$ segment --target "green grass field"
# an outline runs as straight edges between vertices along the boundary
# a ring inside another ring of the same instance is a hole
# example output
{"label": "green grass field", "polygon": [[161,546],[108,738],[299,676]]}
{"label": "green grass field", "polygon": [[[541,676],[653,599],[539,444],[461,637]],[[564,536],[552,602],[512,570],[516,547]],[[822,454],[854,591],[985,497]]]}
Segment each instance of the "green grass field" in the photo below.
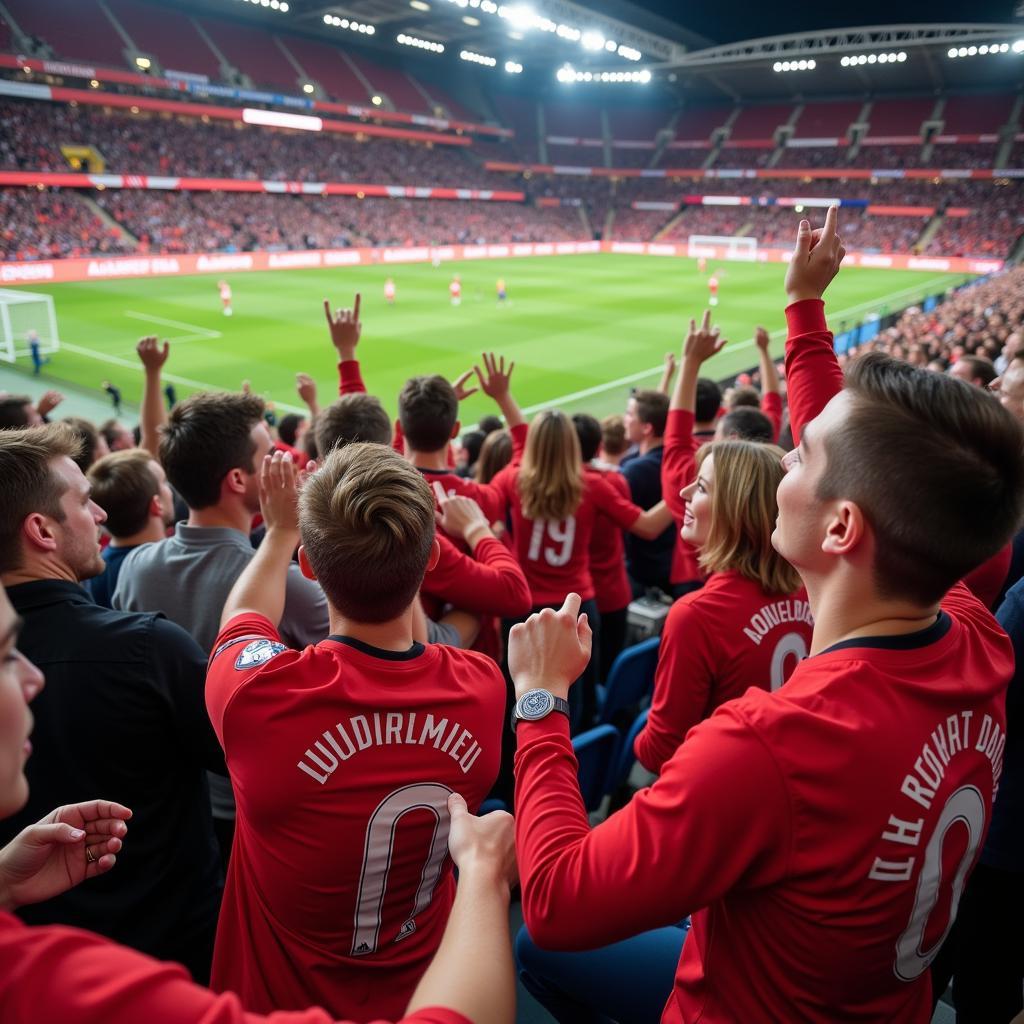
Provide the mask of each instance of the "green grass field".
{"label": "green grass field", "polygon": [[[439,372],[452,378],[472,365],[482,350],[495,350],[515,360],[514,392],[522,406],[533,409],[552,404],[602,415],[622,408],[628,387],[656,385],[665,351],[678,349],[689,317],[700,315],[707,301],[706,281],[691,259],[599,255],[476,261],[434,267],[422,264],[228,275],[234,294],[234,317],[222,316],[214,275],[51,285],[33,289],[53,295],[63,346],[46,368],[46,380],[97,388],[106,377],[120,386],[127,402],[139,401],[142,377],[133,347],[139,336],[152,333],[171,340],[172,354],[165,371],[181,397],[199,388],[238,389],[243,378],[281,410],[298,408],[293,375],[304,370],[318,381],[322,402],[336,394],[335,364],[323,317],[322,299],[349,306],[356,291],[362,291],[363,330],[360,353],[365,379],[393,413],[400,384],[411,375]],[[774,333],[778,358],[783,351],[784,265],[731,263],[715,266],[721,284],[715,320],[732,343],[708,366],[709,375],[723,377],[756,364],[752,328],[761,323]],[[828,298],[829,321],[835,331],[853,326],[870,313],[892,311],[965,280],[963,275],[847,268],[832,286]],[[464,403],[463,423],[473,422],[491,407],[487,398],[477,394]],[[448,304],[447,286],[454,272],[463,278],[463,303],[457,309]],[[497,309],[494,284],[500,276],[507,281],[510,304]],[[386,276],[396,279],[397,303],[389,308],[382,297]]]}

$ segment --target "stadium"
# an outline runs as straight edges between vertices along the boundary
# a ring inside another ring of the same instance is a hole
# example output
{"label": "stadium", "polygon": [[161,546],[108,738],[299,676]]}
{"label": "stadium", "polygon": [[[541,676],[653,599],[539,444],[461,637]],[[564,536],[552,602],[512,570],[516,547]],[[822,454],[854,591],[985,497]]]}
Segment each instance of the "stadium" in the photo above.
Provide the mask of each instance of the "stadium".
{"label": "stadium", "polygon": [[884,4],[683,6],[646,0],[0,0],[0,612],[0,757],[0,964],[0,1020],[258,1020],[508,1024],[862,1020],[927,1024],[1024,1022],[1024,957],[992,938],[1017,928],[1024,889],[1018,653],[1024,636],[1024,4]]}

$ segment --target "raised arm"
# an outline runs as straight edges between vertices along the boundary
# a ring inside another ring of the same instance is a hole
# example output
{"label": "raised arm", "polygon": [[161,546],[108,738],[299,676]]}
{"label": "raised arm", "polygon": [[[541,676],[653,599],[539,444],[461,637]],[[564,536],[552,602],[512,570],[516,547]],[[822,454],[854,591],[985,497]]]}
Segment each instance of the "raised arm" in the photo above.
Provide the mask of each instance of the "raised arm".
{"label": "raised arm", "polygon": [[674,376],[677,368],[675,354],[672,352],[666,352],[664,360],[664,367],[662,376],[657,389],[664,394],[670,395]]}
{"label": "raised arm", "polygon": [[355,353],[361,336],[360,310],[361,306],[361,294],[356,292],[353,308],[338,308],[332,316],[329,300],[324,299],[324,310],[332,344],[337,352],[339,376],[339,395],[366,392],[367,388],[362,380],[360,367]]}
{"label": "raised arm", "polygon": [[449,850],[459,872],[456,896],[440,947],[414,993],[406,1013],[411,1014],[432,1007],[443,1007],[463,1015],[475,1024],[512,1024],[515,1018],[515,981],[508,918],[510,891],[517,880],[513,818],[500,810],[480,817],[469,814],[465,800],[456,793],[447,798],[450,817]]}
{"label": "raised arm", "polygon": [[673,517],[680,526],[685,512],[685,504],[680,497],[680,492],[692,482],[695,466],[695,453],[692,434],[695,417],[697,383],[703,363],[722,350],[727,340],[720,338],[720,328],[711,328],[710,311],[705,311],[700,329],[692,318],[682,351],[681,367],[670,402],[663,447],[661,473],[662,495]]}
{"label": "raised arm", "polygon": [[144,369],[144,380],[140,422],[141,433],[140,447],[148,452],[159,462],[159,431],[168,419],[163,400],[161,381],[161,371],[169,356],[169,343],[165,340],[161,345],[155,335],[141,338],[136,347],[136,351]]}
{"label": "raised arm", "polygon": [[[493,353],[484,352],[482,356],[484,372],[476,364],[473,369],[480,383],[480,388],[495,401],[503,415],[510,430],[515,427],[525,424],[525,418],[511,394],[510,387],[510,378],[515,366],[514,361],[510,361],[506,369],[505,356],[497,356]],[[517,436],[513,432],[513,439]],[[460,380],[464,380],[465,374]]]}
{"label": "raised arm", "polygon": [[761,410],[771,422],[773,431],[773,442],[778,440],[782,422],[782,403],[780,381],[778,371],[770,353],[770,335],[764,327],[758,326],[755,331],[755,342],[758,349],[762,396],[761,401]]}
{"label": "raised arm", "polygon": [[839,269],[846,252],[837,230],[837,206],[828,208],[824,228],[812,231],[808,220],[800,220],[795,252],[786,273],[785,286],[788,302],[786,312],[788,331],[786,349],[787,392],[794,443],[798,443],[803,426],[818,415],[831,398],[843,388],[843,375],[833,348],[833,337],[826,324],[822,296]]}
{"label": "raised arm", "polygon": [[277,451],[264,458],[259,480],[260,509],[268,530],[256,554],[236,581],[225,603],[221,618],[221,629],[234,617],[244,614],[259,614],[277,626],[284,612],[288,568],[300,540],[297,505],[299,487],[308,474],[297,470],[290,455]]}
{"label": "raised arm", "polygon": [[315,418],[320,412],[318,397],[317,385],[311,376],[305,373],[299,372],[296,376],[296,389],[299,396],[309,409],[311,417]]}

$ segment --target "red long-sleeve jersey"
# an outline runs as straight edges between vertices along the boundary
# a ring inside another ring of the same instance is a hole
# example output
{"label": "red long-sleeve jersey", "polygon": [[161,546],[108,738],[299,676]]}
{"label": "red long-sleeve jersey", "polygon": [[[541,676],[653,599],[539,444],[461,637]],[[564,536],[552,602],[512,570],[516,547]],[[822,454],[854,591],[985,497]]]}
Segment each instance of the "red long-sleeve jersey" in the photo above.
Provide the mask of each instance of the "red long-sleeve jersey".
{"label": "red long-sleeve jersey", "polygon": [[[615,521],[600,514],[595,521],[589,549],[590,570],[595,590],[595,599],[600,613],[620,611],[628,606],[632,598],[632,592],[625,566],[625,547],[621,529]],[[606,481],[617,490],[622,498],[630,501],[631,493],[627,479],[617,470],[602,470],[587,464],[585,473],[597,475]]]}
{"label": "red long-sleeve jersey", "polygon": [[[0,1019],[11,1024],[59,1021],[63,1024],[140,1024],[335,1024],[332,1015],[318,1008],[260,1014],[245,1011],[235,993],[216,994],[192,981],[181,965],[160,962],[92,933],[61,926],[28,927],[12,915],[0,911],[0,961],[10,966],[0,973]],[[465,1017],[449,1009],[424,1009],[404,1018],[402,1024],[471,1024]]]}
{"label": "red long-sleeve jersey", "polygon": [[[685,509],[685,503],[680,496],[680,491],[691,484],[696,475],[696,453],[702,443],[693,437],[694,413],[686,410],[670,410],[667,417],[663,446],[661,470],[662,495],[676,523],[677,531],[681,530]],[[698,563],[696,549],[677,534],[672,563],[670,579],[672,583],[681,583],[701,579],[703,575]]]}
{"label": "red long-sleeve jersey", "polygon": [[[962,585],[948,593],[936,622],[914,635],[859,638],[838,644],[800,663],[784,687],[773,693],[752,688],[692,729],[654,784],[593,830],[580,797],[567,721],[558,715],[518,726],[516,769],[516,832],[525,921],[538,945],[554,950],[592,948],[692,915],[693,923],[662,1021],[709,1024],[787,1020],[833,1024],[837,1019],[927,1024],[931,1016],[929,965],[951,924],[959,892],[984,840],[1005,744],[1005,688],[1013,670],[1013,649],[995,619]],[[801,302],[788,308],[790,405],[796,435],[842,385],[819,302]]]}
{"label": "red long-sleeve jersey", "polygon": [[718,706],[743,694],[750,686],[776,691],[810,649],[813,625],[806,594],[801,587],[795,594],[767,594],[759,584],[734,571],[713,573],[702,588],[678,599],[671,608],[662,633],[653,698],[647,723],[633,745],[638,760],[649,770],[658,774],[692,727],[710,715]]}

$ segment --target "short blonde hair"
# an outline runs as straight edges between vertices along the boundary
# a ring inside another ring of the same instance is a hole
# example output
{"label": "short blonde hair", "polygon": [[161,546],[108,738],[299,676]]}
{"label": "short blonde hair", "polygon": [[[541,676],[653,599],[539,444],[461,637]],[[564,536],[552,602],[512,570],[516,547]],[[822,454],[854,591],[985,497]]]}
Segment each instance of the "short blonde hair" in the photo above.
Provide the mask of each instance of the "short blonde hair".
{"label": "short blonde hair", "polygon": [[530,425],[521,467],[518,476],[518,490],[523,514],[527,519],[561,521],[574,514],[579,506],[583,492],[582,456],[578,436],[571,420],[558,410],[549,410],[538,415]]}
{"label": "short blonde hair", "polygon": [[386,445],[354,442],[330,452],[301,492],[299,507],[301,537],[306,556],[331,605],[344,616],[358,622],[377,623],[396,618],[411,604],[422,582],[435,533],[435,505],[433,495],[422,474]]}
{"label": "short blonde hair", "polygon": [[778,446],[746,441],[721,441],[704,445],[697,454],[698,470],[708,456],[714,456],[714,481],[711,491],[711,523],[707,538],[699,553],[700,566],[708,573],[732,570],[757,583],[768,593],[788,594],[799,588],[800,580],[798,573],[774,548],[771,541],[778,513],[776,493],[784,474],[781,461],[785,453]]}

